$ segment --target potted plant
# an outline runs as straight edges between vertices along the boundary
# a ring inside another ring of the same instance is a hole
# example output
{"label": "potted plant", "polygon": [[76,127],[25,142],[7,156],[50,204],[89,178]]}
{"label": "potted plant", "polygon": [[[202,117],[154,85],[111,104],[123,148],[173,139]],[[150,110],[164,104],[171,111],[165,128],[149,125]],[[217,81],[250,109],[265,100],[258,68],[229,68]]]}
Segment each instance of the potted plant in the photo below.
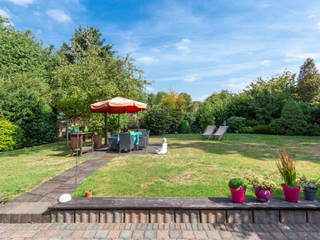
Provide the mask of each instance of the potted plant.
{"label": "potted plant", "polygon": [[281,185],[283,189],[286,201],[291,202],[298,202],[299,200],[299,196],[301,189],[300,185],[297,181],[297,175],[295,167],[295,163],[293,159],[287,154],[285,152],[281,153],[282,152],[278,151],[280,159],[276,162],[277,167],[284,182],[285,183]]}
{"label": "potted plant", "polygon": [[299,180],[300,185],[303,186],[304,198],[305,200],[314,201],[316,200],[316,197],[317,191],[320,186],[320,178],[315,179],[313,178],[308,178],[304,175],[300,177]]}
{"label": "potted plant", "polygon": [[276,184],[272,181],[270,177],[263,176],[251,175],[246,178],[249,184],[253,186],[255,194],[258,200],[262,202],[266,202],[270,201],[273,189],[276,187]]}
{"label": "potted plant", "polygon": [[229,185],[228,183],[231,193],[232,197],[232,201],[235,203],[243,203],[245,199],[246,185],[245,180],[241,178],[232,178],[231,180],[230,178]]}

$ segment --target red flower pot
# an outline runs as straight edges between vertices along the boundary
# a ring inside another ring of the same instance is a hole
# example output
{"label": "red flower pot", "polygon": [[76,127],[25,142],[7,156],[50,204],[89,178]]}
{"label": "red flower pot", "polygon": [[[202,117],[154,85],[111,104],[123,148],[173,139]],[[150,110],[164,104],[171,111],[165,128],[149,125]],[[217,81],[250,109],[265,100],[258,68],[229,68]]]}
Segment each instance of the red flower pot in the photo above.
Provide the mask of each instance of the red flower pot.
{"label": "red flower pot", "polygon": [[241,203],[241,204],[243,203],[245,199],[245,195],[246,189],[242,189],[238,190],[231,188],[230,189],[232,197],[232,201],[235,203]]}
{"label": "red flower pot", "polygon": [[285,198],[286,201],[291,202],[297,202],[299,201],[299,197],[301,189],[300,185],[298,188],[292,188],[288,187],[284,184],[280,185],[282,186],[284,192]]}

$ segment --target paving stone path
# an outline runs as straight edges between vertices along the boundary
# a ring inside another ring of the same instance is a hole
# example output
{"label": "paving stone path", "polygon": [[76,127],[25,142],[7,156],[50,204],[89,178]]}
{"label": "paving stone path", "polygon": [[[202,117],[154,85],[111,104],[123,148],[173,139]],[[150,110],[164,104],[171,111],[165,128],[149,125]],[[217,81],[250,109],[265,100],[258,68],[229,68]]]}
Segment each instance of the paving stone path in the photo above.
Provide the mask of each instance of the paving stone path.
{"label": "paving stone path", "polygon": [[5,239],[50,239],[54,240],[63,239],[214,239],[218,240],[227,239],[246,239],[253,240],[260,239],[267,240],[310,239],[315,240],[320,239],[320,226],[311,224],[242,224],[238,225],[224,224],[217,225],[209,224],[129,224],[53,224],[0,224],[0,238]]}
{"label": "paving stone path", "polygon": [[[90,176],[97,170],[103,166],[111,160],[115,156],[105,153],[99,152],[95,152],[87,155],[90,159],[83,162],[69,169],[47,181],[41,184],[35,188],[31,190],[12,200],[11,202],[54,202],[58,199],[61,194],[66,193],[71,193],[76,190],[77,187],[80,186],[85,179]],[[74,177],[77,170],[77,179]]]}
{"label": "paving stone path", "polygon": [[[37,218],[36,222],[40,222],[47,221],[47,219],[41,219],[43,214],[46,212],[48,207],[57,202],[60,195],[64,193],[71,193],[75,191],[78,186],[80,186],[85,179],[90,176],[97,170],[109,162],[115,155],[104,152],[94,152],[87,155],[90,159],[80,163],[77,167],[73,167],[43,183],[31,190],[14,199],[0,208],[0,222],[7,222],[10,217],[9,215],[13,214],[18,217],[22,215],[28,218],[32,217]],[[75,175],[77,169],[77,182],[75,182]]]}

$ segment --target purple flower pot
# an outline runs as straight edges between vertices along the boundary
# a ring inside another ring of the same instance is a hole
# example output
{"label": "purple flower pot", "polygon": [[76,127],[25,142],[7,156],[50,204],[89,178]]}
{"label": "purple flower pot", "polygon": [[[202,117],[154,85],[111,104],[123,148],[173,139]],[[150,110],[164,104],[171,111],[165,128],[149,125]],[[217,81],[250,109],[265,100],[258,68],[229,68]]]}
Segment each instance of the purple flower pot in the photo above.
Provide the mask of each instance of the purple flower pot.
{"label": "purple flower pot", "polygon": [[272,193],[273,192],[269,189],[257,188],[255,188],[255,194],[258,200],[262,202],[266,202],[270,201]]}

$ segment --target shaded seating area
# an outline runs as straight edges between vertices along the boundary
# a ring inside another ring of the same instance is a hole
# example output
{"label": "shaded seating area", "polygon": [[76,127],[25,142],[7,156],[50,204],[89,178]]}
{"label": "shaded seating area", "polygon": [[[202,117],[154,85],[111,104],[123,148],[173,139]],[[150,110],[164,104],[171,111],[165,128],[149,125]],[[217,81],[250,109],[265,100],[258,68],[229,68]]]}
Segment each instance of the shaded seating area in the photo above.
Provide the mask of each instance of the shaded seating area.
{"label": "shaded seating area", "polygon": [[119,152],[125,151],[130,152],[134,150],[139,150],[143,149],[147,147],[149,143],[149,130],[143,129],[130,129],[126,132],[118,134],[114,134],[114,136],[109,138],[108,141],[109,142],[108,149],[110,151],[115,151],[121,153]]}

